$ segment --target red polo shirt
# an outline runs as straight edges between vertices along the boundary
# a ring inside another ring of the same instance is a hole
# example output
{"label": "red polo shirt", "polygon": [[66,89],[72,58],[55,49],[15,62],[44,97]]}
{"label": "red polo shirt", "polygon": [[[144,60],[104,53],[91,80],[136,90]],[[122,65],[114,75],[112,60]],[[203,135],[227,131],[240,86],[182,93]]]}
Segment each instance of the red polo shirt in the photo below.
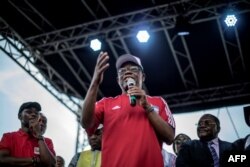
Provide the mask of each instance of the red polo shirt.
{"label": "red polo shirt", "polygon": [[[163,167],[163,160],[161,152],[162,148],[162,142],[157,136],[146,114],[144,109],[139,105],[132,107],[129,102],[129,98],[127,94],[123,94],[114,98],[104,98],[96,103],[95,110],[95,127],[87,130],[89,134],[93,133],[95,128],[97,127],[99,123],[103,123],[102,148],[102,167],[140,167],[138,166],[147,167]],[[173,117],[171,113],[165,100],[160,97],[155,97],[147,96],[147,99],[154,109],[157,114],[171,126],[175,129],[175,122]]]}
{"label": "red polo shirt", "polygon": [[[9,150],[10,154],[10,156],[22,158],[27,158],[32,157],[36,155],[37,156],[39,155],[39,151],[38,140],[25,132],[21,129],[15,132],[5,133],[4,133],[2,138],[0,142],[0,150],[6,149],[4,150]],[[50,151],[55,155],[55,152],[53,146],[52,140],[48,138],[45,138],[45,142],[47,145]]]}

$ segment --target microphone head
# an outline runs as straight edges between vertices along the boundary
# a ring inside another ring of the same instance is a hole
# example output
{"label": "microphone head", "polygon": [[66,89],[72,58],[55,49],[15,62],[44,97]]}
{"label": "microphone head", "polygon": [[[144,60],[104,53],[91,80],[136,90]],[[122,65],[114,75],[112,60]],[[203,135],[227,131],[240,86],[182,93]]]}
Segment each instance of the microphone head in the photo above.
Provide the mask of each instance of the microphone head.
{"label": "microphone head", "polygon": [[132,86],[135,86],[135,80],[132,78],[128,78],[127,80],[127,84],[128,88]]}
{"label": "microphone head", "polygon": [[[135,80],[132,78],[128,78],[127,81],[127,85],[128,89],[133,86],[135,86]],[[135,105],[136,107],[136,96],[132,95],[130,96],[129,97],[130,105],[134,107]]]}

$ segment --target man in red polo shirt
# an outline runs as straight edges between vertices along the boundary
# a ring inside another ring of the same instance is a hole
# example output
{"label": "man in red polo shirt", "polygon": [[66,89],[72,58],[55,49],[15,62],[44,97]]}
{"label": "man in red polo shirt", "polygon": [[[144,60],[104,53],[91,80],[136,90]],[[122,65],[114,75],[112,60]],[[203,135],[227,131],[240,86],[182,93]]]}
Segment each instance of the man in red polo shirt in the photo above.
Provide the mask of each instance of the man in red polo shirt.
{"label": "man in red polo shirt", "polygon": [[56,162],[55,157],[55,152],[53,146],[52,140],[48,138],[42,136],[46,129],[47,124],[47,120],[44,115],[40,115],[41,107],[39,103],[35,102],[27,102],[22,104],[19,110],[18,117],[21,123],[21,127],[18,131],[6,133],[4,133],[0,142],[0,167],[19,166],[41,166],[45,167],[50,166],[54,166]]}
{"label": "man in red polo shirt", "polygon": [[142,84],[146,78],[139,58],[130,54],[126,54],[119,57],[116,63],[117,73],[118,75],[117,80],[122,92],[122,94],[115,97],[104,98],[96,102],[98,89],[103,79],[104,72],[109,66],[109,55],[105,52],[101,52],[97,60],[94,73],[91,84],[86,95],[83,107],[81,121],[83,127],[87,130],[88,134],[92,134],[99,124],[103,124],[102,157],[102,167],[137,167],[141,166],[146,167],[163,167],[163,158],[161,153],[162,147],[162,142],[166,142],[168,144],[172,144],[175,134],[175,122],[166,102],[163,98],[148,96],[142,88]]}

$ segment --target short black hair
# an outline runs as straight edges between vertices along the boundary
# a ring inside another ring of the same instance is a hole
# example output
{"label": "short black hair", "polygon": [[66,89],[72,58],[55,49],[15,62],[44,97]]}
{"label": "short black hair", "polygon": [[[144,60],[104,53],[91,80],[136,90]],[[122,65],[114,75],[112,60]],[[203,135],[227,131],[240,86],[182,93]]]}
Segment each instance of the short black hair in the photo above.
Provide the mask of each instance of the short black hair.
{"label": "short black hair", "polygon": [[19,109],[18,116],[21,114],[24,109],[27,109],[34,108],[38,111],[41,111],[41,105],[37,102],[26,102],[22,104]]}

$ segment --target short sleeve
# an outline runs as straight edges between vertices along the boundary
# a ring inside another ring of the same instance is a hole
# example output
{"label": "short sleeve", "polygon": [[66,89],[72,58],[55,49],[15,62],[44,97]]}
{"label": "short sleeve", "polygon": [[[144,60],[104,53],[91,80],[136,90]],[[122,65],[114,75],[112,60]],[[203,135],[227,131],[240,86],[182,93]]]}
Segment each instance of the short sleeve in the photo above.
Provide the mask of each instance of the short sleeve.
{"label": "short sleeve", "polygon": [[11,137],[9,133],[7,133],[3,134],[3,135],[0,142],[0,150],[7,149],[5,150],[10,150],[11,148],[11,140],[12,142]]}
{"label": "short sleeve", "polygon": [[160,111],[160,115],[169,125],[175,129],[175,127],[176,127],[174,118],[172,114],[166,101],[162,98],[161,97],[162,105],[162,111]]}
{"label": "short sleeve", "polygon": [[45,138],[45,142],[48,147],[48,148],[53,155],[56,155],[53,144],[52,140],[48,138]]}
{"label": "short sleeve", "polygon": [[85,129],[87,133],[89,136],[93,134],[99,125],[99,124],[103,124],[103,120],[105,108],[105,103],[107,99],[108,98],[102,98],[100,101],[96,102],[95,106],[94,119],[94,123],[93,127],[86,129]]}

